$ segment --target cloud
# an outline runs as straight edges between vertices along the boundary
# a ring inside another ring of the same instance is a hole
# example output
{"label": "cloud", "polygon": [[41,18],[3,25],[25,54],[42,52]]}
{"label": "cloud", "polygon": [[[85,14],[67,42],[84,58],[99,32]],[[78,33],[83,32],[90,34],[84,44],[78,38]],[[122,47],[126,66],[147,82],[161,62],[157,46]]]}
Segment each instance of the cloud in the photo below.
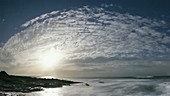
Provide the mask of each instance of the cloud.
{"label": "cloud", "polygon": [[103,64],[111,62],[120,61],[128,62],[129,61],[170,61],[169,58],[169,57],[164,58],[166,57],[156,57],[158,58],[154,57],[145,57],[141,58],[135,57],[129,57],[131,58],[128,57],[124,58],[126,57],[121,58],[117,57],[96,57],[94,58],[88,57],[86,58],[77,59],[69,60],[65,59],[65,62],[63,63],[70,63],[85,64],[91,63],[96,64]]}
{"label": "cloud", "polygon": [[[10,38],[0,49],[0,61],[9,66],[13,65],[16,66],[20,65],[22,66],[26,66],[28,65],[33,66],[38,64],[38,58],[42,53],[51,49],[52,48],[64,52],[64,57],[68,64],[74,63],[74,66],[79,63],[78,68],[85,63],[89,63],[89,69],[98,69],[102,68],[103,64],[107,63],[111,65],[120,66],[109,62],[116,62],[113,60],[124,60],[131,61],[136,59],[139,60],[145,60],[145,58],[151,58],[153,62],[153,60],[160,60],[161,62],[166,61],[170,54],[170,46],[169,48],[170,40],[170,36],[165,32],[161,32],[161,30],[165,30],[164,27],[167,26],[165,21],[150,18],[146,18],[139,16],[132,15],[128,13],[120,13],[113,10],[107,10],[108,7],[114,7],[112,4],[110,5],[103,5],[103,7],[89,7],[87,6],[75,9],[71,9],[66,11],[61,10],[48,13],[44,14],[29,21],[22,25],[23,30]],[[95,63],[95,67],[91,66]],[[102,63],[99,66],[98,63]],[[131,63],[128,64],[130,67]]]}

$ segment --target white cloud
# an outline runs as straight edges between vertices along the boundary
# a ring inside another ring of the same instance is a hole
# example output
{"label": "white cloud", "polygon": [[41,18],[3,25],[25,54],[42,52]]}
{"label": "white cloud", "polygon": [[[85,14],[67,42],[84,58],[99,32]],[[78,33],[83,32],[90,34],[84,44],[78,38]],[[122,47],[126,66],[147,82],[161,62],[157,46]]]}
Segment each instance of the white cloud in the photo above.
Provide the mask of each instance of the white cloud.
{"label": "white cloud", "polygon": [[113,5],[104,6],[104,8],[99,8],[100,7],[93,8],[86,6],[82,8],[67,10],[69,11],[54,11],[50,13],[47,13],[29,21],[22,25],[24,29],[20,32],[11,37],[8,41],[0,50],[0,61],[5,63],[17,65],[18,64],[36,64],[37,54],[41,54],[45,50],[47,50],[52,47],[57,50],[61,50],[65,52],[65,58],[70,59],[81,59],[89,57],[93,58],[100,57],[114,57],[119,58],[138,57],[140,58],[152,56],[155,57],[160,57],[154,54],[154,52],[160,53],[160,55],[170,53],[170,48],[166,45],[170,43],[170,37],[164,33],[160,32],[155,28],[161,28],[166,25],[166,22],[162,20],[151,19],[149,18],[144,18],[140,16],[136,16],[129,14],[125,14],[117,12],[112,11],[108,11],[104,9],[105,7],[112,7]]}

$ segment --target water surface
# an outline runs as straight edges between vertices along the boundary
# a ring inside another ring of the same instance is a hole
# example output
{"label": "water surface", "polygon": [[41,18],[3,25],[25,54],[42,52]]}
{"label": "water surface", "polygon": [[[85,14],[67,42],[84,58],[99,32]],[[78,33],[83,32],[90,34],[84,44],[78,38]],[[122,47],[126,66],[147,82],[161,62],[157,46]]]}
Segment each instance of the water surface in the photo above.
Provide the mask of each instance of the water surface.
{"label": "water surface", "polygon": [[52,88],[44,89],[44,91],[35,92],[27,93],[5,93],[9,95],[8,96],[14,95],[35,96],[170,96],[170,79],[70,79],[76,81],[80,81],[88,83],[91,86],[85,86],[87,85],[83,83],[79,84],[75,84],[70,86],[65,86],[61,88]]}

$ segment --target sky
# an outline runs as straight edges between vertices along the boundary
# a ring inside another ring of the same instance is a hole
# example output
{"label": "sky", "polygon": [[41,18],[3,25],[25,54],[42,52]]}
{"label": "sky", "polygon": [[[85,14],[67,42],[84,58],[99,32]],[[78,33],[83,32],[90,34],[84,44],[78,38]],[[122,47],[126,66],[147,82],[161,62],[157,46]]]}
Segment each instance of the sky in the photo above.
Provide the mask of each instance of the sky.
{"label": "sky", "polygon": [[68,0],[36,0],[38,1],[30,0],[0,0],[0,70],[4,70],[11,74],[24,75],[39,76],[52,75],[58,77],[94,77],[133,76],[164,75],[170,75],[170,58],[170,10],[170,6],[169,8],[170,1],[166,0],[126,0],[74,0],[71,2]]}

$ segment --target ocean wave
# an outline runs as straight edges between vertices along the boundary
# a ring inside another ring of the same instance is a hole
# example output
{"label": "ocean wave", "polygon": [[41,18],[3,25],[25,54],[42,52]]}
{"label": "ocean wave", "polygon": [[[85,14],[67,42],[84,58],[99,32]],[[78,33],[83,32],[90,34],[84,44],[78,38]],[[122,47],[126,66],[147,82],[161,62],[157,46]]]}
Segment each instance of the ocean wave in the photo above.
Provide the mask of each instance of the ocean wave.
{"label": "ocean wave", "polygon": [[[57,88],[45,89],[44,91],[28,93],[14,93],[16,92],[10,93],[6,93],[0,92],[2,94],[7,94],[7,96],[14,96],[19,94],[26,96],[169,96],[170,94],[170,81],[167,79],[156,79],[158,80],[152,79],[95,79],[97,80],[91,79],[87,79],[83,80],[79,80],[87,83],[91,86],[85,86],[81,84],[80,85],[72,86],[65,86],[62,88]],[[103,83],[97,82],[99,81],[105,82]]]}

